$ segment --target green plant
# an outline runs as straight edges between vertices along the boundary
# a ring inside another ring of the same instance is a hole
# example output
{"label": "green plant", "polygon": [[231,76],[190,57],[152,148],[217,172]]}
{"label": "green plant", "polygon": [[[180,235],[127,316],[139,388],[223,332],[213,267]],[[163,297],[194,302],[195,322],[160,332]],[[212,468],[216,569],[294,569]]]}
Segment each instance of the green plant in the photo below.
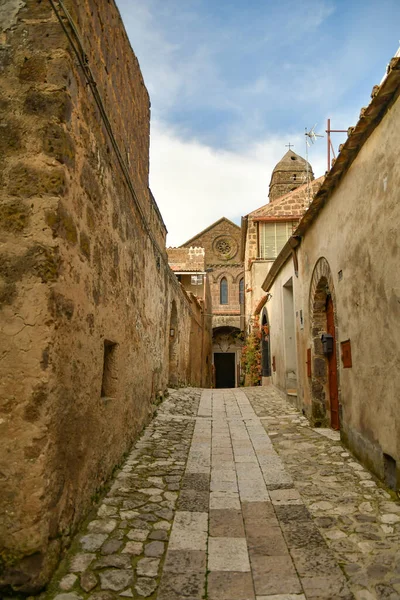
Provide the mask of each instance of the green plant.
{"label": "green plant", "polygon": [[242,371],[244,374],[244,382],[245,386],[253,386],[260,385],[261,381],[261,334],[258,328],[256,326],[247,337],[244,345],[242,349],[242,357],[241,361],[242,365]]}

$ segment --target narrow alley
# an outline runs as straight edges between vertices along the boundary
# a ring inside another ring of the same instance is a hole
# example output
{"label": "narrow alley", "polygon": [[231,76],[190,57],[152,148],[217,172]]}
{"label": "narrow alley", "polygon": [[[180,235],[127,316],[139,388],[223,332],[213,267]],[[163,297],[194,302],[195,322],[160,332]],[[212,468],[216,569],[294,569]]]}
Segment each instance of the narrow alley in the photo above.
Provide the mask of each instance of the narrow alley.
{"label": "narrow alley", "polygon": [[156,415],[132,450],[92,518],[81,529],[48,589],[39,598],[43,600],[113,600],[117,598],[239,600],[400,599],[400,504],[342,447],[337,431],[311,428],[306,420],[270,386],[227,390],[201,390],[190,388],[173,391],[159,407]]}

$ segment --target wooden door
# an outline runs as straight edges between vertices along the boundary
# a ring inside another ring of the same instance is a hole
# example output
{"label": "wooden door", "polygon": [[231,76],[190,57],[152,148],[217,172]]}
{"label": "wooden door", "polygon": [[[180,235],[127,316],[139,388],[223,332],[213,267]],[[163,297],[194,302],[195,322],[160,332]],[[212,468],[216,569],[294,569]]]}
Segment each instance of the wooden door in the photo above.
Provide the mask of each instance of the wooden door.
{"label": "wooden door", "polygon": [[326,315],[327,313],[327,333],[333,336],[333,352],[328,355],[328,369],[329,391],[330,401],[331,423],[331,427],[336,430],[340,430],[339,413],[338,392],[337,371],[336,346],[334,316],[334,309],[331,296],[329,296],[327,302]]}

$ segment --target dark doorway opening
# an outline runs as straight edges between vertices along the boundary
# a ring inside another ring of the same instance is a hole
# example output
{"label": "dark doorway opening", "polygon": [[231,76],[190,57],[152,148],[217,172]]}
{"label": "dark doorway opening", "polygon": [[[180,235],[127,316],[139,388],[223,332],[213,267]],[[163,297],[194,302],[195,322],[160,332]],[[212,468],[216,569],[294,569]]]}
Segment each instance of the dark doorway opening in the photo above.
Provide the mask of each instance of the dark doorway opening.
{"label": "dark doorway opening", "polygon": [[235,353],[214,353],[214,363],[216,374],[216,388],[235,388]]}
{"label": "dark doorway opening", "polygon": [[271,370],[270,347],[270,339],[269,332],[268,317],[265,309],[262,316],[262,327],[261,331],[262,339],[261,343],[262,365],[262,377],[267,377],[271,376]]}
{"label": "dark doorway opening", "polygon": [[330,401],[331,427],[335,430],[340,430],[339,411],[338,390],[337,371],[336,348],[336,339],[334,317],[334,307],[332,297],[328,295],[326,303],[327,331],[331,336],[332,334],[334,351],[328,356],[328,376]]}
{"label": "dark doorway opening", "polygon": [[383,454],[384,466],[384,479],[386,484],[389,488],[393,490],[397,490],[397,474],[396,463],[395,459],[391,456],[387,454]]}

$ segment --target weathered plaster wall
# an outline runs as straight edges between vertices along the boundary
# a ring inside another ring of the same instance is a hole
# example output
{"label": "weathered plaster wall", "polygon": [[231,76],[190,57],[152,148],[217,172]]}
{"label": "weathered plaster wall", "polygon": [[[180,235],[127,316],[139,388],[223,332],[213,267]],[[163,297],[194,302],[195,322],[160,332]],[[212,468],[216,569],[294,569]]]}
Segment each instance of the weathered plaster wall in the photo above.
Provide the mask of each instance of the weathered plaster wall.
{"label": "weathered plaster wall", "polygon": [[197,285],[192,284],[191,279],[192,275],[179,275],[178,273],[177,277],[180,282],[186,291],[191,293],[200,299],[203,299],[205,293],[204,276],[203,276],[203,282],[201,285]]}
{"label": "weathered plaster wall", "polygon": [[190,370],[188,382],[193,386],[210,388],[212,376],[211,353],[212,335],[209,296],[206,292],[205,300],[200,300],[194,295],[189,292],[189,297],[191,301],[192,316],[191,321],[189,357],[189,364]]}
{"label": "weathered plaster wall", "polygon": [[90,90],[49,2],[8,0],[1,6],[9,18],[2,22],[0,61],[2,81],[0,104],[3,111],[0,214],[2,250],[0,258],[0,325],[2,343],[0,425],[0,584],[31,593],[45,583],[58,560],[59,553],[90,506],[92,496],[103,485],[152,412],[152,402],[157,392],[165,388],[169,375],[169,321],[174,300],[179,320],[177,379],[183,383],[194,377],[189,365],[193,311],[166,262],[165,227],[148,186],[149,150],[149,100],[136,57],[132,52],[115,4],[106,0],[66,1],[81,35],[87,58],[135,190],[136,200],[131,196]]}
{"label": "weathered plaster wall", "polygon": [[284,286],[293,275],[293,265],[289,260],[279,273],[270,291],[271,296],[265,306],[268,314],[269,326],[271,362],[274,356],[275,371],[271,370],[271,382],[284,393],[286,393],[287,387],[287,371],[288,369],[285,352],[285,315],[283,299],[283,294]]}
{"label": "weathered plaster wall", "polygon": [[261,287],[274,261],[259,260],[250,263],[250,268],[245,271],[246,282],[245,287],[245,306],[246,324],[247,326],[251,325],[254,313],[259,303],[265,295],[265,293]]}
{"label": "weathered plaster wall", "polygon": [[[364,145],[344,178],[305,236],[299,250],[299,279],[295,281],[296,311],[302,309],[305,317],[304,330],[298,333],[300,391],[309,412],[313,395],[312,382],[306,375],[306,349],[311,346],[312,328],[310,309],[310,283],[317,260],[324,256],[330,267],[337,323],[336,332],[339,343],[350,338],[353,368],[343,368],[340,359],[340,348],[336,348],[339,364],[339,398],[342,408],[342,434],[351,449],[380,477],[384,477],[383,453],[391,455],[400,466],[400,407],[398,400],[400,361],[400,284],[398,226],[400,219],[398,192],[400,184],[400,170],[398,160],[398,132],[400,120],[400,101],[397,100]],[[313,358],[313,369],[318,368]]]}

